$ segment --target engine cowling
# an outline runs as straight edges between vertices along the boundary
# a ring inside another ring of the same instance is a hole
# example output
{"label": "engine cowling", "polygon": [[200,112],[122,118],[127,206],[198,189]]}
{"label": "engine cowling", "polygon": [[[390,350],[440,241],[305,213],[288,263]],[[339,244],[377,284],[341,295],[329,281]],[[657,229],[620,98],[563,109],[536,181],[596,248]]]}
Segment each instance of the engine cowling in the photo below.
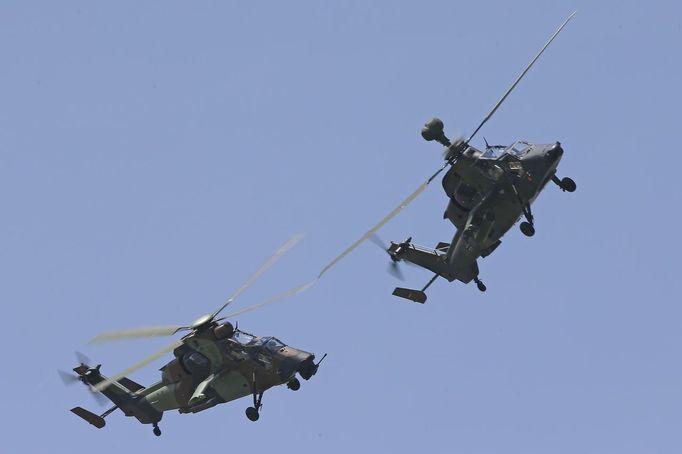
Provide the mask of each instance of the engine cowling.
{"label": "engine cowling", "polygon": [[213,332],[216,338],[220,340],[232,337],[234,333],[234,326],[230,322],[226,322],[220,325],[219,325],[214,328]]}

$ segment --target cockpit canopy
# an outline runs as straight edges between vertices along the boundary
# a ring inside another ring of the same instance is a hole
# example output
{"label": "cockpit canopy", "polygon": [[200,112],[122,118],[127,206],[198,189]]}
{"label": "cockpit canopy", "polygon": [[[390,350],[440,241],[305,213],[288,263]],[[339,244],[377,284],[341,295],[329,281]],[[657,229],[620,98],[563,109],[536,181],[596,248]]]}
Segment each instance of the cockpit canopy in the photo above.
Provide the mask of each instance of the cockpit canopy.
{"label": "cockpit canopy", "polygon": [[272,352],[275,352],[284,347],[285,345],[280,341],[276,338],[272,337],[264,337],[266,338],[261,338],[257,340],[257,344],[262,345],[266,348]]}
{"label": "cockpit canopy", "polygon": [[247,345],[254,341],[255,338],[256,340],[256,336],[249,334],[239,330],[235,330],[234,334],[232,338],[236,341],[243,345]]}
{"label": "cockpit canopy", "polygon": [[524,141],[517,141],[509,146],[491,146],[486,149],[486,151],[481,154],[480,159],[498,159],[507,154],[520,158],[528,152],[533,145]]}
{"label": "cockpit canopy", "polygon": [[278,339],[270,336],[266,337],[258,337],[245,332],[239,330],[235,330],[233,337],[233,339],[243,345],[256,346],[263,346],[269,350],[273,352],[277,351],[282,348],[286,346],[285,344]]}

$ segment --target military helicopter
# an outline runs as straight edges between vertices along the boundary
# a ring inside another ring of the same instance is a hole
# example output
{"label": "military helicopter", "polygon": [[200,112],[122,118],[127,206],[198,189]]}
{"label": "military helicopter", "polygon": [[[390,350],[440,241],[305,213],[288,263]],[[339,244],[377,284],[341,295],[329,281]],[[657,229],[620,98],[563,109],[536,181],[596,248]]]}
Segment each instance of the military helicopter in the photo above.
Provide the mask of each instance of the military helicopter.
{"label": "military helicopter", "polygon": [[[246,409],[246,417],[252,421],[258,421],[264,392],[273,387],[284,384],[295,392],[301,385],[297,375],[307,381],[315,375],[326,354],[317,363],[313,354],[287,345],[275,337],[260,337],[240,330],[226,319],[305,290],[311,285],[306,284],[276,296],[262,303],[241,310],[225,317],[218,318],[219,314],[229,305],[287,250],[299,239],[294,238],[283,246],[224,304],[215,311],[199,318],[189,325],[184,325],[134,329],[104,333],[94,338],[92,342],[103,342],[124,339],[171,335],[184,331],[189,332],[165,348],[111,378],[105,377],[100,371],[101,365],[93,366],[81,355],[79,365],[73,369],[76,375],[61,373],[65,382],[82,382],[101,398],[102,394],[115,405],[99,415],[80,407],[72,408],[72,412],[97,428],[105,427],[105,417],[119,408],[126,416],[135,417],[141,424],[152,424],[154,435],[161,436],[159,424],[165,411],[177,410],[181,413],[196,413],[230,401],[251,395],[254,403]],[[173,358],[161,368],[161,380],[146,387],[125,376],[170,352],[173,352]]]}
{"label": "military helicopter", "polygon": [[[348,253],[366,239],[372,240],[387,251],[392,261],[390,270],[399,277],[398,262],[405,261],[436,273],[421,290],[397,287],[392,294],[422,304],[427,300],[425,290],[440,276],[451,282],[457,280],[466,283],[474,281],[481,292],[486,291],[486,286],[479,278],[478,257],[487,257],[500,245],[502,236],[523,216],[525,220],[520,225],[521,232],[529,237],[535,234],[534,219],[530,206],[549,181],[556,183],[563,191],[573,192],[576,188],[575,182],[569,178],[560,179],[555,173],[564,151],[559,142],[544,144],[535,144],[520,140],[510,145],[489,145],[486,140],[484,152],[469,144],[472,139],[492,116],[537,60],[575,14],[574,12],[563,22],[474,131],[465,141],[461,138],[452,141],[445,136],[443,122],[436,118],[429,121],[420,132],[426,141],[435,141],[445,147],[444,154],[445,164],[397,207],[344,252]],[[450,200],[443,218],[452,221],[457,230],[451,243],[441,242],[432,248],[414,245],[411,237],[401,242],[392,242],[387,248],[375,233],[410,203],[444,170],[450,166],[441,183]]]}

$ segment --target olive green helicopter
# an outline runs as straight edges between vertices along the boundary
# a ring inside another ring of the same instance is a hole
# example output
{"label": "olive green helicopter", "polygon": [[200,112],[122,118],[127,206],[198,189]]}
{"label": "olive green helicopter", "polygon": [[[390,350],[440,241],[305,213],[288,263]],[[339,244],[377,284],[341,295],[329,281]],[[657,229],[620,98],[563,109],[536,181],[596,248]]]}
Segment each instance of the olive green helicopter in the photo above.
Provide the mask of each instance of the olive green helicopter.
{"label": "olive green helicopter", "polygon": [[[246,409],[246,415],[250,421],[258,421],[264,392],[273,387],[285,384],[290,389],[296,391],[302,386],[297,376],[307,380],[314,376],[326,354],[317,363],[313,354],[287,345],[275,337],[260,337],[238,329],[228,319],[306,290],[313,283],[307,283],[224,317],[218,317],[228,306],[285,252],[295,244],[300,237],[294,237],[286,243],[221,306],[213,312],[199,318],[189,325],[183,325],[130,329],[100,334],[91,341],[97,343],[125,339],[166,336],[188,331],[188,333],[161,350],[113,377],[106,377],[100,371],[101,365],[93,366],[85,356],[79,355],[80,364],[73,369],[76,375],[60,371],[64,383],[83,382],[97,398],[107,397],[115,405],[101,414],[96,414],[81,407],[73,407],[72,412],[97,428],[105,428],[105,418],[119,408],[126,416],[135,417],[141,424],[152,424],[154,435],[161,436],[159,424],[165,411],[177,410],[181,413],[196,413],[247,396],[252,396],[252,405]],[[161,368],[160,381],[145,387],[130,379],[127,375],[171,352],[174,357]]]}
{"label": "olive green helicopter", "polygon": [[[347,253],[368,238],[388,253],[391,260],[389,271],[397,277],[403,279],[397,263],[404,261],[431,271],[434,275],[421,289],[395,288],[393,295],[423,304],[427,299],[425,291],[440,276],[450,282],[458,280],[464,283],[475,282],[480,291],[486,291],[486,286],[479,277],[478,257],[486,258],[498,248],[504,235],[521,217],[525,219],[519,226],[523,234],[529,237],[535,235],[535,225],[531,205],[550,180],[566,192],[576,191],[576,182],[566,177],[560,179],[556,173],[564,151],[560,143],[535,144],[520,139],[509,145],[490,145],[485,140],[485,151],[476,148],[469,143],[483,126],[493,115],[521,80],[574,15],[574,12],[563,22],[468,138],[449,139],[445,136],[443,121],[435,118],[426,123],[420,134],[426,141],[434,141],[445,147],[443,154],[445,162],[440,168],[392,211],[347,250]],[[439,242],[434,248],[414,245],[411,238],[386,245],[375,233],[421,194],[436,177],[449,166],[441,184],[449,200],[443,216],[455,226],[456,232],[450,242]]]}

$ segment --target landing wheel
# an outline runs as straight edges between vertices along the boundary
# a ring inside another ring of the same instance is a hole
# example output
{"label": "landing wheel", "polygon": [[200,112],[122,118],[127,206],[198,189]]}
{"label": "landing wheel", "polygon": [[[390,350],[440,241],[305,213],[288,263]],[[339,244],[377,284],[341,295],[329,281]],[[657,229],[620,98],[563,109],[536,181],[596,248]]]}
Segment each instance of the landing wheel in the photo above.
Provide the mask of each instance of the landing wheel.
{"label": "landing wheel", "polygon": [[475,281],[479,290],[479,291],[484,292],[488,289],[487,288],[483,282],[480,279],[476,278]]}
{"label": "landing wheel", "polygon": [[565,191],[569,192],[573,192],[575,191],[577,187],[575,182],[570,178],[566,177],[564,177],[561,181],[559,185],[562,190]]}
{"label": "landing wheel", "polygon": [[535,233],[535,230],[533,225],[528,222],[525,221],[520,224],[520,229],[524,235],[528,237],[532,237]]}
{"label": "landing wheel", "polygon": [[293,378],[287,383],[287,387],[293,391],[295,391],[299,390],[301,385],[299,380],[297,378]]}
{"label": "landing wheel", "polygon": [[259,413],[257,409],[253,407],[248,407],[245,412],[246,415],[249,420],[254,422],[258,420],[259,418]]}
{"label": "landing wheel", "polygon": [[156,424],[153,429],[153,432],[155,436],[159,437],[161,435],[161,431],[159,427]]}

